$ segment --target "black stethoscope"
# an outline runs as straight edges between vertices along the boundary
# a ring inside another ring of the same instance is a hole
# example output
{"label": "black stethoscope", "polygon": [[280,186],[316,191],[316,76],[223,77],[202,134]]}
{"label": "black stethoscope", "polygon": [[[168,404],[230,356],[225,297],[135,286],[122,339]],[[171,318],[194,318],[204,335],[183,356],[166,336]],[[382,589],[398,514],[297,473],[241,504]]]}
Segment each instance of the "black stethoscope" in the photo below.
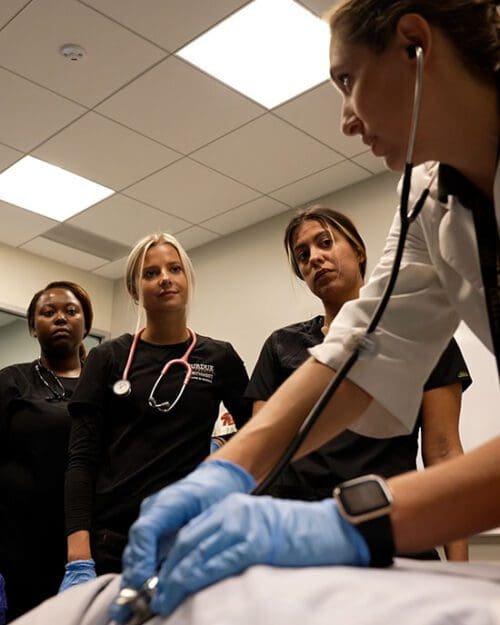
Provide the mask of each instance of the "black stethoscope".
{"label": "black stethoscope", "polygon": [[[48,401],[64,401],[70,399],[63,385],[57,375],[52,371],[43,366],[40,359],[35,362],[35,370],[39,378],[45,387],[50,391],[51,395],[45,398]],[[50,377],[52,384],[46,379],[45,375]]]}
{"label": "black stethoscope", "polygon": [[[186,351],[182,357],[170,360],[163,367],[148,397],[148,402],[149,406],[161,412],[168,412],[172,410],[178,402],[183,394],[185,389],[191,378],[192,374],[192,368],[188,361],[189,357],[196,345],[197,341],[196,334],[189,328],[187,328],[191,341]],[[175,365],[180,365],[186,369],[186,373],[181,387],[175,399],[171,402],[169,401],[157,402],[154,396],[154,394],[159,384],[170,368]],[[115,395],[122,397],[128,396],[131,391],[131,383],[128,379],[129,372],[135,353],[138,341],[145,329],[145,327],[135,334],[129,353],[126,365],[121,379],[115,382],[112,388]]]}
{"label": "black stethoscope", "polygon": [[305,419],[292,441],[268,476],[252,493],[256,495],[261,494],[272,485],[289,463],[303,443],[312,428],[336,391],[351,369],[360,357],[376,353],[377,349],[374,333],[386,308],[394,288],[398,275],[409,227],[419,214],[425,203],[430,191],[429,187],[425,188],[418,199],[409,211],[409,204],[414,148],[421,101],[423,77],[423,50],[419,45],[411,46],[408,50],[409,58],[416,58],[416,74],[413,106],[406,160],[404,171],[399,212],[401,225],[398,243],[390,275],[377,307],[365,330],[361,336],[353,336],[349,346],[353,350],[341,366]]}

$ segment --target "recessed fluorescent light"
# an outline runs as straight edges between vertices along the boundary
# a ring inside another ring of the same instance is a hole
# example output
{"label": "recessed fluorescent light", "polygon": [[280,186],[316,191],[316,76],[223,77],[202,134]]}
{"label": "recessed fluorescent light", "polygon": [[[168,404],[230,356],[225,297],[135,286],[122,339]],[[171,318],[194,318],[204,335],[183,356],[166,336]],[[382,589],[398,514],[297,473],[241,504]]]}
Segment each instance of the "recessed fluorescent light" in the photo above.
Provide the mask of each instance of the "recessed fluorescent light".
{"label": "recessed fluorescent light", "polygon": [[255,0],[180,50],[176,54],[245,95],[268,108],[272,108],[329,78],[329,29],[326,23],[292,0]]}
{"label": "recessed fluorescent light", "polygon": [[30,156],[26,156],[0,174],[0,199],[28,210],[59,221],[63,221],[115,193],[112,189],[103,186],[78,175],[51,164]]}

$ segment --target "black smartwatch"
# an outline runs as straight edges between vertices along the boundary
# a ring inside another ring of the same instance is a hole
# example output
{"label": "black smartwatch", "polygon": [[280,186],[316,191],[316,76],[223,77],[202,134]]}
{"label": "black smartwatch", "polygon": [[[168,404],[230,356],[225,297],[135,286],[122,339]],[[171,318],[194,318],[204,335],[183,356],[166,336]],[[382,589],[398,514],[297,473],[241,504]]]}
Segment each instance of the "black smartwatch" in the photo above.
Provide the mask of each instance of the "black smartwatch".
{"label": "black smartwatch", "polygon": [[346,481],[334,488],[333,495],[337,503],[340,514],[346,520],[355,526],[367,542],[371,557],[370,565],[376,567],[386,567],[392,564],[395,550],[390,515],[393,499],[388,486],[382,478],[376,475],[368,475]]}

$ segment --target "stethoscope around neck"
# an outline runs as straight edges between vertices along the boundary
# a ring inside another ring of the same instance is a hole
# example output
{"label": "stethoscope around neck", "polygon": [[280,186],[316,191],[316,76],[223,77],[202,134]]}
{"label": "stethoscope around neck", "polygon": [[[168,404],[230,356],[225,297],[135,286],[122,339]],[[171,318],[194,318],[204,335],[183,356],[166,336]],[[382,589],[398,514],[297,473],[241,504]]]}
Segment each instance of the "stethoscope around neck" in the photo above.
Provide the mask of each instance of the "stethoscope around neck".
{"label": "stethoscope around neck", "polygon": [[[189,357],[196,345],[197,341],[196,335],[189,327],[187,330],[191,341],[186,351],[182,357],[170,360],[163,367],[153,386],[148,398],[148,405],[153,408],[161,412],[169,412],[174,408],[181,398],[192,376],[192,368],[188,361]],[[159,384],[170,368],[175,365],[183,366],[186,370],[182,385],[177,395],[173,401],[169,401],[157,402],[154,396],[156,390]],[[145,329],[145,327],[135,334],[129,353],[126,365],[121,379],[115,382],[113,386],[113,391],[115,395],[122,397],[128,396],[131,391],[131,383],[128,378],[129,371],[132,364],[138,342]]]}
{"label": "stethoscope around neck", "polygon": [[[49,391],[52,394],[44,399],[50,402],[57,402],[69,400],[69,395],[57,375],[50,369],[49,369],[42,364],[41,359],[38,359],[35,363],[35,370],[40,380]],[[50,377],[52,384],[47,380],[46,376]]]}

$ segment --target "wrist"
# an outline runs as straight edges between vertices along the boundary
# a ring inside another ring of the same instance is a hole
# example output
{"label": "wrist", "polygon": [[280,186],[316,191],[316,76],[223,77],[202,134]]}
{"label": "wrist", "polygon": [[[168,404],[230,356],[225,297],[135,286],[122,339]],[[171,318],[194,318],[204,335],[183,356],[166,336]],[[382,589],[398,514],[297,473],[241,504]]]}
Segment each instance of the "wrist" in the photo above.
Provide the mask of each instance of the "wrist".
{"label": "wrist", "polygon": [[225,475],[231,483],[232,488],[230,492],[238,491],[244,493],[249,493],[255,488],[256,484],[255,478],[241,466],[231,461],[214,457],[207,460],[201,464],[199,468],[204,467],[204,470],[213,470],[218,473],[222,468]]}
{"label": "wrist", "polygon": [[392,507],[393,499],[392,494],[384,479],[376,475],[367,475],[340,483],[333,491],[339,514],[346,525],[346,529],[350,527],[362,539],[368,550],[369,556],[367,563],[374,567],[385,567],[392,564],[395,548],[390,514]]}
{"label": "wrist", "polygon": [[81,559],[76,559],[68,562],[65,566],[66,570],[87,568],[90,567],[95,568],[95,561],[91,558],[83,558]]}
{"label": "wrist", "polygon": [[362,534],[358,531],[357,527],[345,519],[340,512],[336,501],[329,499],[322,502],[330,507],[331,513],[333,517],[333,526],[339,528],[347,540],[353,547],[356,553],[357,561],[352,563],[361,566],[369,566],[371,559],[370,548]]}
{"label": "wrist", "polygon": [[89,532],[85,530],[80,530],[69,535],[67,540],[68,546],[68,553],[67,558],[68,562],[71,562],[91,559],[90,538]]}

